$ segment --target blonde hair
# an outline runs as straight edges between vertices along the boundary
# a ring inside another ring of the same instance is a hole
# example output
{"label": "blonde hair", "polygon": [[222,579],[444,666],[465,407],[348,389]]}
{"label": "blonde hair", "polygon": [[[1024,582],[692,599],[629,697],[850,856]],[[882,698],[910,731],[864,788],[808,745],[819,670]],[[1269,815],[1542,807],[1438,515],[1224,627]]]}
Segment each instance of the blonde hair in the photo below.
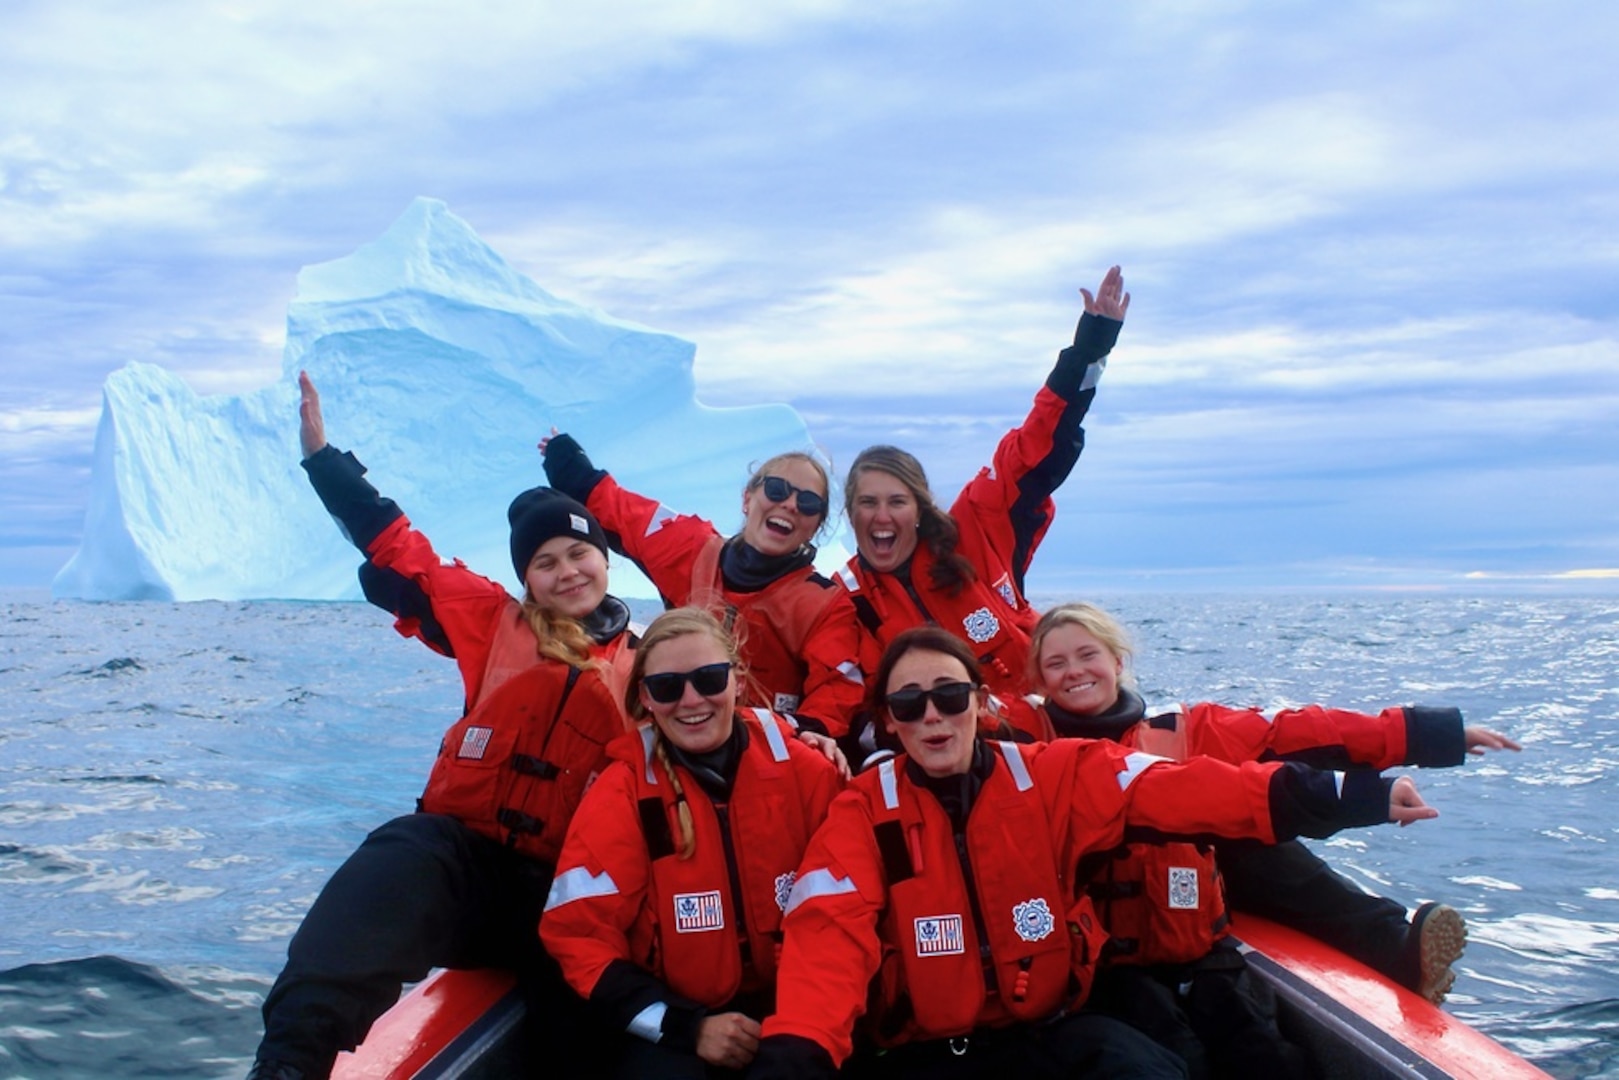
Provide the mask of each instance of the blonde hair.
{"label": "blonde hair", "polygon": [[[701,608],[683,607],[666,611],[653,620],[642,636],[635,652],[624,694],[625,712],[635,721],[649,720],[649,713],[641,699],[640,691],[649,655],[659,645],[676,638],[698,633],[706,634],[720,646],[732,665],[733,678],[740,679],[745,671],[739,657],[735,641],[715,617]],[[670,758],[665,737],[654,722],[653,727],[652,756],[665,772],[674,795],[679,838],[678,852],[681,860],[689,860],[695,852],[695,828],[683,786]]]}
{"label": "blonde hair", "polygon": [[592,651],[595,643],[577,619],[541,607],[530,595],[525,595],[522,607],[522,613],[535,636],[537,653],[543,657],[561,662],[575,668],[586,669],[598,666]]}
{"label": "blonde hair", "polygon": [[825,528],[831,517],[831,483],[828,466],[817,456],[811,452],[794,450],[780,453],[768,459],[754,468],[744,490],[750,492],[761,488],[766,477],[775,474],[781,467],[790,463],[801,463],[810,467],[819,477],[822,489],[820,493],[827,504],[816,529],[817,535]]}
{"label": "blonde hair", "polygon": [[1062,626],[1076,626],[1090,633],[1124,665],[1121,683],[1128,688],[1135,688],[1135,678],[1132,668],[1133,648],[1128,631],[1119,620],[1101,608],[1087,602],[1070,602],[1051,609],[1042,615],[1031,635],[1028,657],[1027,677],[1032,687],[1042,686],[1041,655],[1044,641],[1051,632]]}

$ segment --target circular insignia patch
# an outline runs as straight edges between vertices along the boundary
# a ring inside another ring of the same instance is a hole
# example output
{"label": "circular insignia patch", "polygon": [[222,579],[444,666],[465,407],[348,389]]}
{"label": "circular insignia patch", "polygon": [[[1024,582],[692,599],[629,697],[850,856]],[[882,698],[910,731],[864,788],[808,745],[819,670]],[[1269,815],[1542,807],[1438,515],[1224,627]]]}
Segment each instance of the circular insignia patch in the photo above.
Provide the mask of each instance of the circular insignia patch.
{"label": "circular insignia patch", "polygon": [[1025,941],[1034,942],[1041,940],[1050,935],[1054,930],[1055,922],[1049,907],[1043,898],[1035,898],[1016,905],[1013,911],[1014,926],[1019,936]]}
{"label": "circular insignia patch", "polygon": [[780,909],[785,913],[791,891],[796,879],[796,872],[787,872],[777,877],[774,883],[775,901]]}
{"label": "circular insignia patch", "polygon": [[999,622],[987,607],[981,607],[964,618],[963,625],[967,637],[975,643],[981,644],[994,638],[999,630]]}

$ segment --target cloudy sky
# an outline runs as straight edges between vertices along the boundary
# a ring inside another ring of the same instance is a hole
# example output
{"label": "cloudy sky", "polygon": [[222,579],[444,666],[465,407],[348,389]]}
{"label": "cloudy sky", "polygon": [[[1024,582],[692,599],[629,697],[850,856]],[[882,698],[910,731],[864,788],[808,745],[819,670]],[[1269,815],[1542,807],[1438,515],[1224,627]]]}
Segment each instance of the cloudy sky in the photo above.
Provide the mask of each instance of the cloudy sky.
{"label": "cloudy sky", "polygon": [[373,240],[420,194],[441,198],[507,259],[552,292],[695,341],[701,399],[713,405],[791,401],[838,463],[872,440],[917,450],[941,492],[954,491],[1023,411],[1080,310],[1077,291],[1121,263],[1134,301],[1034,579],[1038,587],[1450,586],[1511,583],[1611,586],[1619,569],[1619,88],[1611,70],[1619,7],[1603,3],[977,2],[694,0],[330,3],[11,1],[0,21],[0,585],[45,585],[79,543],[102,380],[130,359],[162,363],[203,393],[240,393],[274,381],[297,270]]}

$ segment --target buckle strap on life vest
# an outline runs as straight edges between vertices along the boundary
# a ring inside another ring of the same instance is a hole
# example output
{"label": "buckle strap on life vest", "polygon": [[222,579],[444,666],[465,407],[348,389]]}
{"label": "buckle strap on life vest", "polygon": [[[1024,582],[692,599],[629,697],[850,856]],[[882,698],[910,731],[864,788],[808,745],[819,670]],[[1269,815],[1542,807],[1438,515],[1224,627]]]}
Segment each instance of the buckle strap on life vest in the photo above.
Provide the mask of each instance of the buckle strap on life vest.
{"label": "buckle strap on life vest", "polygon": [[500,825],[508,830],[513,835],[507,839],[509,843],[518,835],[524,833],[539,834],[544,831],[544,822],[540,819],[512,808],[503,807],[496,813],[496,819]]}
{"label": "buckle strap on life vest", "polygon": [[555,764],[530,755],[520,754],[514,754],[511,759],[511,764],[514,770],[522,774],[545,780],[555,779],[563,771]]}

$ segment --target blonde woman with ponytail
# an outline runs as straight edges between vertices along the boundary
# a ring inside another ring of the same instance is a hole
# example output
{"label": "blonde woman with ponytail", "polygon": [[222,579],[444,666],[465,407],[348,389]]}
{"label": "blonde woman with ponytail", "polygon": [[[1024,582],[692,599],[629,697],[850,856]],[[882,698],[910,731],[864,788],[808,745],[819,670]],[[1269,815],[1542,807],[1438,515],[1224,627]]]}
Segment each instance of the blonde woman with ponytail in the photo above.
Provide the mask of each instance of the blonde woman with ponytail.
{"label": "blonde woman with ponytail", "polygon": [[623,701],[639,729],[610,746],[613,763],[589,790],[569,830],[539,930],[571,986],[621,1039],[604,1049],[600,1075],[702,1078],[745,1067],[752,1060],[761,1021],[773,1008],[781,916],[801,855],[848,771],[831,739],[796,737],[786,717],[737,705],[741,667],[735,643],[716,619],[701,608],[678,608],[661,614],[648,628],[635,655]]}
{"label": "blonde woman with ponytail", "polygon": [[362,464],[327,444],[319,397],[307,375],[301,375],[300,443],[315,492],[367,559],[360,574],[367,598],[397,615],[396,629],[457,660],[466,690],[460,719],[444,736],[417,811],[377,828],[330,879],[289,945],[288,963],[264,1003],[265,1032],[251,1076],[265,1080],[327,1077],[338,1052],[355,1047],[407,982],[419,981],[434,967],[494,967],[515,970],[527,992],[538,1041],[567,1046],[581,1008],[534,934],[569,821],[589,782],[607,765],[606,745],[626,731],[612,674],[627,666],[628,608],[607,594],[607,542],[601,526],[581,504],[546,487],[520,493],[509,506],[510,549],[523,600],[459,563],[442,559],[399,509],[366,481]]}

